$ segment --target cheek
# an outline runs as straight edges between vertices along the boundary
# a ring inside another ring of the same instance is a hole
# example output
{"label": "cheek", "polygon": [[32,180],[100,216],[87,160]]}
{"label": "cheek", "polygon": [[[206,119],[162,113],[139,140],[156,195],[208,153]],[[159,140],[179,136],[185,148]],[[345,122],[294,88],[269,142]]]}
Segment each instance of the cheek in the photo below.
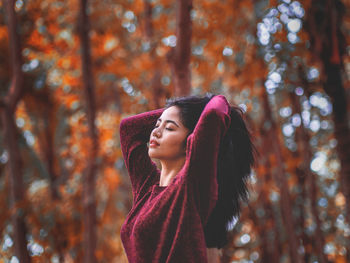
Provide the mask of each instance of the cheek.
{"label": "cheek", "polygon": [[165,136],[161,142],[161,146],[158,148],[149,148],[148,153],[151,158],[162,159],[170,159],[174,158],[183,157],[186,153],[187,136],[185,135],[175,135],[167,134],[169,135]]}
{"label": "cheek", "polygon": [[186,143],[187,143],[186,137],[182,136],[175,136],[171,138],[170,137],[166,144],[170,152],[171,151],[176,152],[180,152],[182,153],[186,147]]}
{"label": "cheek", "polygon": [[185,144],[186,140],[186,138],[182,135],[170,136],[169,134],[169,137],[167,141],[168,144],[173,146],[180,147],[178,146],[183,146]]}

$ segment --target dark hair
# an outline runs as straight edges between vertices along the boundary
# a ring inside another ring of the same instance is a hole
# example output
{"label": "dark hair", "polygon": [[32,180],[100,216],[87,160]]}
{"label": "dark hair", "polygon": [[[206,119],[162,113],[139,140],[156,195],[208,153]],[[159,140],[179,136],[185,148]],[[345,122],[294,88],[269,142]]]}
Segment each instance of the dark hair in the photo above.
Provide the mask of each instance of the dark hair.
{"label": "dark hair", "polygon": [[[240,210],[240,200],[247,201],[248,197],[248,191],[246,182],[251,172],[251,168],[255,162],[255,156],[256,150],[252,142],[250,133],[247,128],[243,119],[243,110],[237,106],[231,106],[230,116],[231,120],[230,126],[220,145],[218,157],[217,175],[218,189],[218,200],[209,218],[204,230],[207,247],[214,247],[221,248],[227,244],[227,232],[234,219],[239,216]],[[177,106],[180,110],[180,117],[184,125],[192,132],[196,125],[205,106],[215,95],[209,94],[202,97],[196,96],[189,96],[167,100],[166,107]]]}

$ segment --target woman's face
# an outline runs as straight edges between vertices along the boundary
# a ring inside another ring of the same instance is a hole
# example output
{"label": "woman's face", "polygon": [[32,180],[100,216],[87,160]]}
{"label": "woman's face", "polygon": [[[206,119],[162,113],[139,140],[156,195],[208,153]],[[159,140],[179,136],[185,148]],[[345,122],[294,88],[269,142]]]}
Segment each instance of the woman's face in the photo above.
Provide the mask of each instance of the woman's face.
{"label": "woman's face", "polygon": [[161,160],[169,160],[173,161],[186,156],[186,141],[189,131],[182,123],[180,119],[180,112],[179,108],[175,106],[172,106],[165,110],[157,121],[155,127],[151,133],[148,153],[151,158],[155,158]]}

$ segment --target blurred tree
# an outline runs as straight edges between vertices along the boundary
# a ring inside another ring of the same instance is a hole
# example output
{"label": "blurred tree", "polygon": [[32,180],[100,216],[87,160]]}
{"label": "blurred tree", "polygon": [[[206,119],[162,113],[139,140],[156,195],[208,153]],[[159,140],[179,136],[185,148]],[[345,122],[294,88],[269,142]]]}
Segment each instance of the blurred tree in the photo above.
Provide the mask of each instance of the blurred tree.
{"label": "blurred tree", "polygon": [[328,0],[312,1],[308,13],[308,20],[307,29],[310,36],[311,50],[317,60],[320,60],[324,74],[322,79],[324,91],[331,98],[333,111],[334,135],[337,141],[337,152],[341,164],[340,177],[342,190],[346,199],[346,217],[349,225],[350,223],[350,142],[349,117],[348,108],[349,100],[344,88],[343,81],[344,64],[343,59],[346,53],[346,42],[342,27],[345,14],[346,8],[343,2],[339,0],[332,1]]}
{"label": "blurred tree", "polygon": [[174,48],[170,50],[167,56],[169,62],[172,70],[174,82],[174,94],[177,96],[182,96],[189,95],[191,88],[191,76],[190,67],[191,49],[192,27],[191,13],[192,7],[192,0],[180,0],[176,2],[176,44]]}
{"label": "blurred tree", "polygon": [[283,158],[282,151],[279,141],[279,135],[276,123],[272,117],[271,108],[269,104],[267,91],[262,92],[262,100],[264,104],[265,124],[269,129],[268,135],[273,137],[275,141],[272,145],[273,161],[277,169],[275,177],[276,184],[280,190],[281,201],[280,202],[282,215],[286,229],[286,233],[288,240],[291,261],[295,262],[302,262],[302,261],[298,252],[298,248],[299,244],[295,229],[295,224],[294,220],[292,216],[292,206],[290,194],[287,180],[285,176],[284,162]]}
{"label": "blurred tree", "polygon": [[88,157],[86,161],[87,166],[84,171],[83,182],[83,216],[84,222],[83,233],[84,241],[83,239],[84,261],[86,263],[92,263],[97,262],[95,257],[97,240],[96,227],[96,175],[98,167],[97,163],[98,151],[98,136],[95,124],[96,115],[95,88],[91,58],[90,49],[90,40],[89,36],[90,28],[90,24],[89,17],[87,13],[88,7],[88,0],[81,0],[80,3],[79,23],[78,27],[79,31],[81,50],[81,59],[83,83],[87,115],[88,129],[89,140],[87,145]]}
{"label": "blurred tree", "polygon": [[149,54],[150,56],[150,60],[153,65],[154,71],[152,79],[149,85],[152,87],[153,101],[153,108],[157,109],[161,107],[161,99],[160,99],[164,92],[161,83],[161,68],[158,66],[160,65],[157,59],[156,53],[156,49],[158,45],[157,41],[155,41],[154,36],[154,30],[152,14],[153,14],[153,7],[150,0],[144,0],[144,25],[145,39],[147,44],[150,45],[150,50]]}
{"label": "blurred tree", "polygon": [[[249,207],[244,205],[241,217],[233,227],[229,243],[222,251],[222,261],[282,262],[292,260],[288,250],[294,243],[289,240],[295,236],[298,254],[306,262],[320,261],[322,247],[326,260],[339,263],[345,261],[348,244],[348,226],[344,218],[344,195],[339,193],[338,173],[339,163],[334,148],[332,113],[329,97],[323,91],[326,73],[320,74],[321,63],[316,53],[311,57],[309,36],[303,27],[303,20],[309,27],[310,10],[320,8],[328,17],[316,26],[330,28],[329,13],[322,9],[327,0],[319,2],[290,0],[256,1],[231,0],[223,1],[184,1],[185,24],[191,26],[178,29],[180,22],[178,15],[180,1],[159,0],[107,1],[90,0],[87,12],[91,21],[89,32],[91,58],[89,63],[81,62],[83,46],[76,16],[81,10],[80,1],[44,0],[17,0],[15,4],[16,15],[20,22],[25,92],[14,112],[15,127],[20,134],[18,142],[22,156],[24,184],[28,198],[26,219],[28,228],[26,241],[32,262],[82,262],[84,257],[84,238],[82,225],[84,214],[83,196],[90,157],[91,136],[89,130],[88,102],[85,93],[83,66],[90,65],[89,77],[93,76],[95,107],[95,128],[99,149],[95,185],[96,223],[95,255],[98,262],[127,262],[119,236],[119,230],[131,205],[130,185],[119,148],[118,126],[121,118],[144,111],[163,106],[166,98],[179,94],[178,76],[184,77],[188,90],[182,94],[200,94],[209,91],[226,95],[230,102],[238,104],[245,110],[260,152],[259,163],[252,175]],[[0,204],[4,208],[0,214],[1,245],[0,256],[9,261],[14,253],[10,216],[7,203],[10,199],[10,185],[2,175],[8,163],[9,152],[2,147],[8,141],[5,135],[0,142]],[[0,2],[0,93],[5,97],[12,70],[10,64],[8,30],[4,24],[5,8]],[[319,42],[330,40],[320,28],[315,39]],[[344,72],[348,76],[349,57],[343,56]],[[187,73],[175,74],[174,65],[181,65]],[[265,116],[265,93],[272,114]],[[345,15],[343,27],[346,36],[350,21]],[[267,117],[274,121],[275,127],[273,133]],[[343,88],[347,87],[348,81],[343,77]],[[168,58],[181,53],[177,60]],[[287,193],[288,211],[284,205]],[[343,0],[348,9],[350,2]],[[293,221],[293,230],[288,224]]]}
{"label": "blurred tree", "polygon": [[[300,126],[298,130],[300,136],[299,139],[300,145],[299,143],[300,154],[303,161],[296,172],[301,180],[305,179],[306,183],[306,189],[303,189],[306,194],[305,199],[310,200],[311,206],[311,213],[316,226],[314,238],[313,243],[305,236],[303,236],[303,245],[315,247],[315,249],[318,259],[322,263],[326,263],[327,261],[324,252],[324,244],[325,246],[324,237],[321,228],[321,222],[319,218],[319,213],[317,205],[318,188],[316,184],[316,176],[314,172],[310,169],[310,164],[312,160],[312,150],[309,143],[310,141],[310,137],[304,124],[306,122],[303,118],[300,101],[295,93],[294,89],[290,93],[291,104],[294,112],[300,116],[301,116],[301,122]],[[300,66],[298,71],[300,75],[299,77],[302,82],[302,86],[308,90],[308,83],[304,73]],[[309,260],[309,251],[306,251],[305,256],[305,261],[308,262]],[[300,186],[305,186],[304,181]],[[305,223],[303,219],[303,224]]]}
{"label": "blurred tree", "polygon": [[15,255],[20,262],[28,263],[31,261],[27,250],[25,218],[27,204],[25,200],[25,194],[23,182],[22,158],[18,143],[18,133],[15,121],[15,114],[16,108],[24,93],[24,76],[22,70],[22,52],[19,33],[18,35],[19,28],[15,11],[15,0],[5,0],[4,3],[6,9],[10,49],[12,72],[12,77],[9,90],[4,98],[0,101],[1,109],[1,118],[4,129],[3,138],[6,138],[5,146],[8,153],[9,159],[8,170],[10,194],[10,205],[11,221],[13,229],[13,237],[15,249]]}

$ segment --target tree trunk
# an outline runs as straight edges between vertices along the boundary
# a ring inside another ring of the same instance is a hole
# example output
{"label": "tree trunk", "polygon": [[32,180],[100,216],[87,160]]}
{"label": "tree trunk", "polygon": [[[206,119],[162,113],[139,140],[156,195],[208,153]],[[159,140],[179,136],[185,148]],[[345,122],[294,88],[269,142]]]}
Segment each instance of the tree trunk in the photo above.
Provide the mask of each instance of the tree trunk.
{"label": "tree trunk", "polygon": [[[349,225],[350,223],[350,139],[349,118],[347,112],[347,99],[343,85],[341,77],[343,69],[340,65],[333,65],[324,61],[326,80],[324,88],[328,95],[331,97],[333,110],[332,117],[334,124],[334,135],[337,142],[336,148],[338,157],[340,161],[341,166],[340,173],[340,181],[341,189],[346,199],[346,209],[345,214]],[[330,89],[334,89],[331,92]]]}
{"label": "tree trunk", "polygon": [[320,59],[323,67],[324,74],[323,83],[324,90],[331,99],[333,108],[334,135],[337,141],[336,149],[341,166],[340,173],[341,190],[345,196],[346,202],[346,207],[345,216],[349,225],[350,221],[350,137],[349,118],[347,110],[347,106],[348,100],[343,86],[342,75],[344,70],[342,58],[346,53],[346,44],[345,37],[341,30],[346,9],[343,3],[339,0],[321,0],[323,1],[312,0],[311,7],[308,12],[309,16],[307,27],[311,41],[311,49],[318,59]]}
{"label": "tree trunk", "polygon": [[8,171],[9,177],[10,199],[10,210],[12,210],[12,216],[11,220],[13,228],[14,254],[18,259],[21,262],[27,263],[31,261],[27,250],[26,233],[25,220],[24,221],[25,213],[25,204],[22,169],[22,162],[19,147],[17,143],[18,139],[17,129],[14,118],[14,112],[10,110],[7,107],[1,111],[1,117],[4,129],[5,146],[9,156]]}
{"label": "tree trunk", "polygon": [[154,30],[152,20],[152,6],[150,0],[144,0],[144,18],[145,24],[144,26],[146,39],[149,41],[150,45],[150,53],[149,51],[151,61],[152,61],[154,72],[152,79],[151,85],[152,89],[152,97],[153,103],[152,107],[157,109],[161,107],[161,98],[164,93],[161,84],[161,69],[159,64],[157,60],[156,50],[157,46],[157,42],[153,39],[154,37]]}
{"label": "tree trunk", "polygon": [[299,193],[299,197],[304,201],[300,204],[299,203],[299,208],[301,212],[300,214],[300,218],[298,222],[298,224],[302,230],[301,237],[302,242],[304,249],[304,262],[310,262],[310,260],[312,253],[313,246],[311,238],[307,235],[305,230],[306,220],[306,216],[304,212],[305,210],[305,201],[308,197],[306,187],[307,189],[307,185],[306,178],[307,180],[307,175],[303,169],[304,168],[299,168],[299,167],[295,169],[295,173],[298,179],[298,184],[301,189],[301,193]]}
{"label": "tree trunk", "polygon": [[[264,217],[264,222],[261,228],[262,232],[261,235],[265,246],[263,252],[266,255],[262,255],[262,262],[267,262],[276,263],[280,262],[281,258],[282,249],[281,245],[282,243],[280,235],[276,222],[278,222],[277,216],[273,209],[271,202],[268,198],[270,194],[268,186],[273,184],[272,179],[272,170],[268,168],[274,167],[267,158],[270,153],[266,152],[265,156],[259,159],[261,166],[266,167],[266,173],[260,177],[264,179],[260,184],[262,185],[261,192],[259,200],[261,200],[266,214]],[[262,149],[268,150],[273,143],[271,136],[268,137],[269,131],[263,128],[261,135],[264,139]],[[268,232],[273,232],[273,240],[268,240]],[[259,126],[264,127],[264,124]],[[257,217],[258,222],[260,222]]]}
{"label": "tree trunk", "polygon": [[[46,106],[47,111],[43,114],[44,118],[43,120],[45,123],[45,141],[44,150],[45,160],[47,167],[49,175],[50,182],[51,198],[54,204],[61,200],[58,190],[57,177],[57,171],[55,163],[55,150],[54,135],[54,131],[53,127],[55,127],[53,123],[55,118],[54,107],[54,103],[50,97],[50,98]],[[64,253],[65,245],[67,242],[67,237],[64,235],[59,235],[55,237],[55,245],[57,250],[58,258],[58,262],[63,263],[64,261]],[[55,233],[60,233],[63,227],[60,220],[56,220],[55,224],[53,227]],[[55,208],[55,214],[60,212]]]}
{"label": "tree trunk", "polygon": [[324,89],[331,98],[332,102],[333,110],[334,134],[337,141],[337,146],[336,148],[338,156],[340,160],[341,166],[340,174],[342,190],[346,199],[346,217],[349,225],[350,223],[350,139],[349,118],[347,110],[347,103],[348,103],[342,80],[343,66],[340,56],[346,52],[339,50],[343,44],[341,40],[345,38],[341,34],[340,29],[344,10],[341,10],[342,6],[340,1],[336,1],[339,3],[328,3],[332,29],[330,33],[332,52],[326,53],[322,60],[326,78],[324,85]]}
{"label": "tree trunk", "polygon": [[191,88],[191,80],[190,65],[191,49],[192,23],[190,14],[192,9],[192,0],[178,0],[176,7],[176,47],[171,50],[168,54],[168,60],[171,66],[173,76],[175,92],[175,96],[182,96],[189,95]]}
{"label": "tree trunk", "polygon": [[282,156],[282,150],[280,146],[279,137],[276,124],[273,120],[271,110],[269,105],[268,96],[266,91],[264,88],[263,95],[263,103],[264,107],[265,115],[264,119],[269,122],[271,128],[270,129],[269,136],[271,136],[271,141],[275,141],[272,145],[272,150],[275,154],[277,166],[277,170],[275,179],[280,190],[280,202],[283,221],[286,229],[286,233],[288,240],[290,256],[291,262],[295,263],[299,263],[303,262],[298,252],[298,238],[296,234],[295,228],[295,224],[293,218],[292,207],[289,193],[288,184],[285,174],[284,164]]}
{"label": "tree trunk", "polygon": [[15,0],[5,0],[4,3],[6,9],[9,39],[10,46],[12,73],[13,74],[10,88],[8,93],[2,102],[1,118],[4,129],[5,146],[9,156],[8,168],[10,195],[10,210],[12,210],[12,215],[11,220],[13,228],[14,254],[21,263],[30,263],[30,258],[27,249],[25,220],[24,222],[25,212],[25,203],[23,181],[22,161],[20,151],[18,144],[18,134],[17,127],[15,123],[15,113],[18,102],[22,98],[24,91],[24,85],[22,67],[22,53],[20,39],[18,32],[17,20],[14,8]]}
{"label": "tree trunk", "polygon": [[45,96],[46,101],[42,101],[40,105],[44,105],[45,109],[40,117],[43,124],[44,129],[42,134],[43,138],[42,143],[40,143],[41,150],[43,154],[44,159],[47,169],[49,177],[50,183],[50,188],[51,198],[54,202],[60,199],[57,186],[57,173],[55,163],[55,156],[54,133],[54,126],[55,128],[54,121],[55,117],[54,106],[51,95],[46,93]]}
{"label": "tree trunk", "polygon": [[[319,218],[319,214],[317,206],[317,189],[316,182],[317,180],[315,175],[310,169],[310,165],[312,158],[312,151],[310,148],[310,137],[306,130],[302,116],[301,111],[300,102],[293,91],[290,94],[293,107],[294,107],[294,112],[298,114],[301,118],[300,132],[301,134],[301,143],[298,145],[302,148],[298,150],[300,151],[303,157],[303,162],[301,174],[302,177],[306,177],[306,182],[307,188],[306,192],[311,205],[311,213],[315,223],[316,227],[314,235],[314,239],[316,244],[315,251],[320,263],[326,263],[327,261],[326,257],[324,253],[324,236],[321,229],[321,223]],[[307,85],[306,81],[302,84]]]}
{"label": "tree trunk", "polygon": [[84,219],[83,224],[84,228],[83,233],[83,243],[84,263],[95,263],[96,261],[95,253],[97,241],[96,224],[96,215],[95,184],[97,168],[98,140],[97,130],[95,124],[96,107],[94,89],[94,81],[91,61],[89,32],[90,28],[89,19],[87,15],[87,0],[80,0],[80,20],[79,29],[81,46],[82,70],[83,82],[86,106],[88,123],[89,142],[87,146],[88,154],[87,166],[84,172],[83,187],[83,217]]}

